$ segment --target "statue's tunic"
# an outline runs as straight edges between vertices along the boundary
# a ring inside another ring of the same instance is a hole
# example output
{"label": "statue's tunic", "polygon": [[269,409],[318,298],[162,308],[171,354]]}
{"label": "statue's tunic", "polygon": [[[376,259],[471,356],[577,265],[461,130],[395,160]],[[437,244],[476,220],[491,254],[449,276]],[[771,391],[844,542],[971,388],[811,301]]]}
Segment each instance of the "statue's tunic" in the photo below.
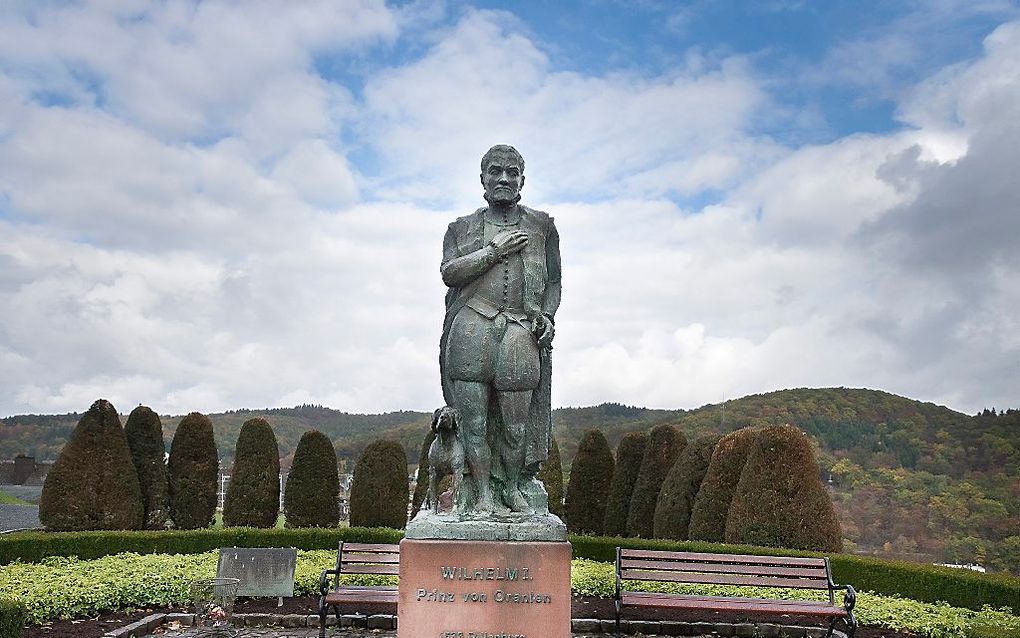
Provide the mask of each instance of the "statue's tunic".
{"label": "statue's tunic", "polygon": [[[448,405],[454,405],[450,382],[456,379],[489,383],[497,390],[534,390],[524,444],[525,472],[532,475],[547,457],[551,427],[550,391],[551,359],[549,348],[540,352],[530,326],[538,315],[546,315],[552,322],[560,300],[560,263],[558,237],[552,218],[543,212],[518,205],[516,215],[486,219],[486,207],[450,223],[445,237],[442,274],[449,288],[446,298],[446,313],[440,347],[440,360],[444,397]],[[499,230],[522,230],[530,239],[524,249],[498,261],[488,243]],[[502,417],[493,392],[488,412],[489,433],[503,430]],[[499,467],[493,467],[494,476],[500,474]]]}

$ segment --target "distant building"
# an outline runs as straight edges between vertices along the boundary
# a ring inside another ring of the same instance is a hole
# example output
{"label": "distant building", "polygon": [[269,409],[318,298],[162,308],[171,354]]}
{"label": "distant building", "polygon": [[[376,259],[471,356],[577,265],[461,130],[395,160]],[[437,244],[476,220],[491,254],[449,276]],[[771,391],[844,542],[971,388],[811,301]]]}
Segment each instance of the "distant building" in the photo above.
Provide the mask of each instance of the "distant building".
{"label": "distant building", "polygon": [[37,463],[34,457],[19,454],[13,461],[0,461],[0,484],[13,485],[42,485],[49,470],[53,466],[52,462]]}

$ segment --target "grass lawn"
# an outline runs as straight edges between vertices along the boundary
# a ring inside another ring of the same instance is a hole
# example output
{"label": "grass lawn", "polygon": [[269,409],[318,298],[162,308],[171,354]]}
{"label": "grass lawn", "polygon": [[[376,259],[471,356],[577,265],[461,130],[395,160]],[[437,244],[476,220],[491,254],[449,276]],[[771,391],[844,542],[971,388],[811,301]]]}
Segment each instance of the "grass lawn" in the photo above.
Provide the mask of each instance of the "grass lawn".
{"label": "grass lawn", "polygon": [[21,499],[6,493],[7,492],[0,491],[0,504],[5,505],[32,505],[32,503]]}

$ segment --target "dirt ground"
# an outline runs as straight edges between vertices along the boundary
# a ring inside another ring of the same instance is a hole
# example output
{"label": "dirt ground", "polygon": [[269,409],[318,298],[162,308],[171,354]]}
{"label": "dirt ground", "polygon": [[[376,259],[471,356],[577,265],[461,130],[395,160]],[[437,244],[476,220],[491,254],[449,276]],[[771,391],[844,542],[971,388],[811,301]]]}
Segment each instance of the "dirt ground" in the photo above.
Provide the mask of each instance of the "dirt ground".
{"label": "dirt ground", "polygon": [[[99,638],[106,632],[153,613],[170,612],[188,612],[185,608],[156,608],[106,614],[93,619],[62,621],[27,628],[23,638]],[[234,613],[314,614],[318,614],[318,600],[312,597],[284,598],[284,605],[278,608],[276,599],[239,599],[235,605]],[[672,613],[668,610],[633,610],[624,614],[624,618],[648,620],[678,620],[688,622],[737,622],[744,619],[706,612],[693,617],[689,612]],[[572,618],[614,618],[613,599],[575,596],[572,601]],[[865,627],[857,630],[856,637],[861,638],[916,638],[914,634]],[[396,614],[395,605],[359,606],[357,612]],[[775,622],[775,619],[761,618],[762,622]],[[789,624],[798,624],[792,620]]]}

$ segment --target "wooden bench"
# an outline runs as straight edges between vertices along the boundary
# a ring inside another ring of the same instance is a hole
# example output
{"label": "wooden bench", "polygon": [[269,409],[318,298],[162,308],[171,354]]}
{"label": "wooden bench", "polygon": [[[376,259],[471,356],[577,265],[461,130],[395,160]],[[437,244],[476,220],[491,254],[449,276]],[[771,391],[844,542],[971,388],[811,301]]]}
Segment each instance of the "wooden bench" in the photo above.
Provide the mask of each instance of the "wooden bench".
{"label": "wooden bench", "polygon": [[[618,549],[616,555],[616,634],[620,635],[620,615],[624,607],[711,611],[745,614],[758,618],[765,616],[788,616],[829,620],[827,637],[831,635],[840,621],[845,625],[848,638],[853,638],[857,624],[853,612],[856,596],[853,586],[839,586],[833,582],[828,558],[808,558],[698,553]],[[764,598],[685,595],[623,590],[622,583],[627,580],[756,587],[827,590],[829,601],[810,601]],[[842,605],[836,603],[834,593],[843,590]]]}
{"label": "wooden bench", "polygon": [[[332,607],[339,623],[340,613],[340,605],[355,604],[396,604],[398,600],[398,588],[394,586],[357,586],[342,584],[339,579],[341,574],[399,575],[399,544],[372,544],[352,543],[341,541],[339,545],[336,565],[335,569],[326,569],[320,574],[319,589],[320,595],[319,606],[320,626],[319,637],[324,638],[329,607]],[[329,587],[329,576],[333,576],[332,590]]]}

